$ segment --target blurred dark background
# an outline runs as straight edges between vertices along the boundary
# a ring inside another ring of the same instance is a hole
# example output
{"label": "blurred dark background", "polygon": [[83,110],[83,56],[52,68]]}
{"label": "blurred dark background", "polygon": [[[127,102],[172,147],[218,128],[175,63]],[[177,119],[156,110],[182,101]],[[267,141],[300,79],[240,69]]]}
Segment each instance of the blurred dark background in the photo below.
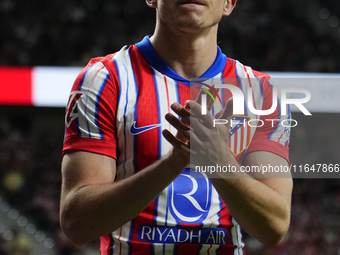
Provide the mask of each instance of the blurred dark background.
{"label": "blurred dark background", "polygon": [[[50,247],[51,253],[60,255],[99,254],[97,241],[84,246],[75,246],[70,243],[60,230],[58,216],[61,179],[60,174],[61,153],[64,129],[64,108],[55,108],[8,106],[0,106],[0,212],[8,213],[9,219],[16,220],[18,226],[14,225],[9,230],[0,220],[0,254],[9,255],[34,255],[30,235],[34,235],[36,240],[51,241],[43,245]],[[117,51],[124,45],[138,42],[147,34],[152,34],[155,20],[154,10],[148,8],[144,1],[124,1],[56,0],[52,1],[0,0],[0,66],[84,66],[92,57],[104,55]],[[235,10],[230,17],[224,18],[220,25],[218,38],[220,46],[227,56],[235,59],[260,71],[308,72],[338,73],[340,69],[339,25],[340,9],[339,2],[334,0],[322,1],[293,1],[239,0]],[[245,234],[246,248],[247,254],[254,255],[340,255],[340,181],[336,179],[295,179],[294,184],[291,227],[282,244],[274,248],[265,247]],[[340,136],[338,132],[340,123],[339,113],[316,113],[311,118],[295,112],[294,119],[298,120],[299,125],[292,130],[290,155],[292,164],[318,163],[333,164],[340,163]],[[29,230],[27,221],[37,229]],[[20,233],[24,226],[27,232]]]}
{"label": "blurred dark background", "polygon": [[[103,55],[119,50],[123,45],[138,42],[147,34],[153,34],[155,15],[153,10],[147,7],[144,1],[112,1],[104,0],[97,2],[86,0],[76,0],[72,1],[60,0],[48,1],[36,0],[32,1],[24,0],[0,0],[0,65],[29,66],[41,65],[58,66],[84,66],[91,57]],[[339,2],[335,0],[321,1],[294,0],[280,1],[257,0],[259,1],[240,0],[231,16],[224,17],[220,25],[219,36],[220,47],[230,57],[238,60],[256,70],[312,72],[338,72],[340,67],[340,50],[338,46],[340,38],[339,27]]]}

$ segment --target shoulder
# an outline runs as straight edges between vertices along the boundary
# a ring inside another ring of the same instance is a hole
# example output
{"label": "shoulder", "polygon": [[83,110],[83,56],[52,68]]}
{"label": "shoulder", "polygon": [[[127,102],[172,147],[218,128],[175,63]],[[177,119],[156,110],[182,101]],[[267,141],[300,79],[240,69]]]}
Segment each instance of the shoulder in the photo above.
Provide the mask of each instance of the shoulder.
{"label": "shoulder", "polygon": [[264,72],[258,71],[247,65],[243,64],[237,60],[232,59],[228,57],[228,62],[226,66],[229,70],[229,76],[224,76],[230,78],[236,78],[241,85],[242,89],[249,86],[256,90],[257,87],[261,90],[261,94],[271,94],[272,90],[274,87],[279,89],[281,87],[279,83],[269,75]]}
{"label": "shoulder", "polygon": [[117,62],[118,62],[122,59],[128,57],[128,52],[131,47],[126,45],[127,46],[122,47],[121,50],[118,51],[114,53],[109,54],[105,56],[101,56],[97,57],[91,59],[85,67],[84,69],[94,68],[95,69],[106,69],[110,72],[115,72],[117,67]]}
{"label": "shoulder", "polygon": [[128,52],[131,46],[126,45],[120,50],[114,53],[109,54],[105,56],[100,56],[92,58],[81,71],[78,75],[74,84],[74,86],[78,87],[82,87],[85,83],[92,83],[96,81],[100,83],[105,80],[109,80],[113,81],[118,79],[118,69],[122,62],[126,62],[126,58],[130,56]]}
{"label": "shoulder", "polygon": [[259,71],[255,70],[251,67],[240,62],[240,61],[230,58],[228,58],[227,63],[225,69],[229,74],[232,74],[234,72],[236,77],[234,78],[247,78],[270,79],[271,77],[269,75]]}

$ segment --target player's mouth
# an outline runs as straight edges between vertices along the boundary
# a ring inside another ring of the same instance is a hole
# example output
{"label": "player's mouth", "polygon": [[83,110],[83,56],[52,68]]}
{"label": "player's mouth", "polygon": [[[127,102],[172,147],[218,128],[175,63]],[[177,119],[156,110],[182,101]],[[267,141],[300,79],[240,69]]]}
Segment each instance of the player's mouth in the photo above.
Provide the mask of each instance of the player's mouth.
{"label": "player's mouth", "polygon": [[203,1],[199,0],[182,0],[184,1],[179,1],[179,4],[184,5],[205,5],[205,3]]}

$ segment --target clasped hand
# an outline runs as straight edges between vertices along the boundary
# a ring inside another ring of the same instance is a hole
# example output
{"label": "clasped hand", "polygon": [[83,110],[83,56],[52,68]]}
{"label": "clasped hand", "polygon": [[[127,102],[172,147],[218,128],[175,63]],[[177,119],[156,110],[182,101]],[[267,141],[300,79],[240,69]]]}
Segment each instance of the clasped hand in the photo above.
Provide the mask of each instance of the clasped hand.
{"label": "clasped hand", "polygon": [[[171,113],[166,114],[165,119],[178,131],[176,137],[167,130],[163,130],[163,134],[167,141],[173,145],[173,149],[172,153],[181,160],[186,160],[188,164],[190,163],[199,166],[204,166],[227,165],[230,153],[228,147],[230,124],[233,111],[233,105],[231,98],[226,104],[225,108],[220,111],[215,117],[211,115],[210,111],[212,107],[212,103],[208,104],[207,115],[201,115],[201,106],[199,101],[187,101],[184,107],[178,103],[172,103],[171,108],[180,118],[178,118]],[[220,124],[216,125],[214,119],[226,120],[227,123],[222,125]]]}

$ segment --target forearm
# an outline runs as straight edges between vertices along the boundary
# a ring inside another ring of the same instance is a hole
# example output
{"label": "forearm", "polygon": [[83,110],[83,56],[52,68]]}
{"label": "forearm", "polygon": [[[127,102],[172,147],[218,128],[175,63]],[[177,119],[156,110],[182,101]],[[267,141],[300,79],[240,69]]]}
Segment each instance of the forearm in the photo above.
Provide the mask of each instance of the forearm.
{"label": "forearm", "polygon": [[148,205],[156,198],[158,194],[174,180],[181,172],[185,166],[180,166],[173,167],[170,157],[165,157],[160,160],[132,176],[121,181],[98,184],[83,185],[62,193],[61,216],[61,223],[64,230],[68,237],[74,242],[78,244],[84,243],[109,233],[115,230],[138,215]]}
{"label": "forearm", "polygon": [[259,182],[258,180],[249,178],[245,179],[229,179],[227,180],[215,179],[211,181],[221,196],[231,214],[241,226],[246,231],[261,242],[268,245],[275,245],[283,238],[288,228],[290,216],[290,210],[281,196],[274,190]]}
{"label": "forearm", "polygon": [[[284,183],[285,187],[289,192],[292,188],[292,182],[290,178],[266,179],[255,179],[245,173],[237,173],[233,176],[220,175],[210,179],[212,183],[222,198],[231,214],[241,226],[245,230],[254,237],[263,243],[269,245],[275,245],[282,239],[288,230],[290,218],[290,198],[279,193],[273,186],[267,184],[275,182],[282,184]],[[238,171],[241,168],[234,158],[228,161],[237,167]]]}

